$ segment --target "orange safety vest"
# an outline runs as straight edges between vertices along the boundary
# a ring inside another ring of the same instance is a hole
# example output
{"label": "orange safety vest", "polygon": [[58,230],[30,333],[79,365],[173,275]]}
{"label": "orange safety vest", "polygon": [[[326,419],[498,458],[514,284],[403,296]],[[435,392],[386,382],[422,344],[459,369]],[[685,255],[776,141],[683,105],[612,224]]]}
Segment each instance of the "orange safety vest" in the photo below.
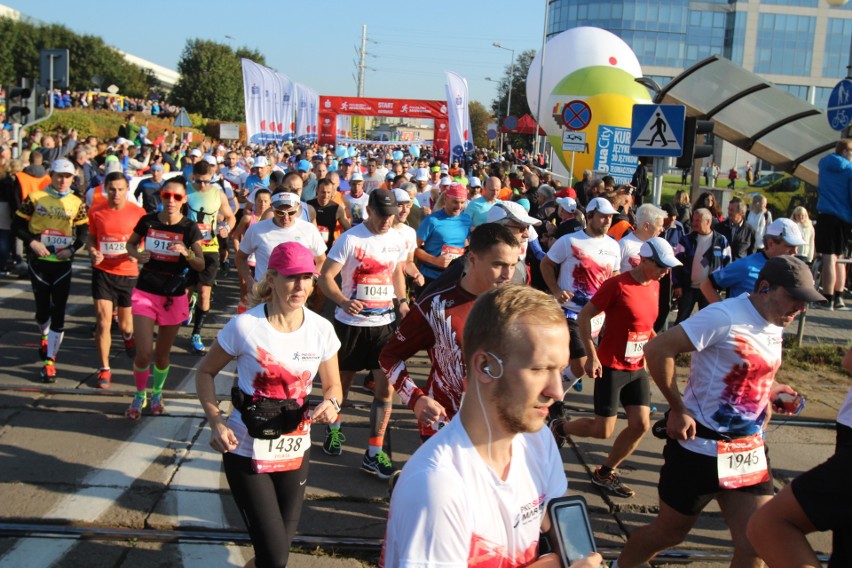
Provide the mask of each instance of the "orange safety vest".
{"label": "orange safety vest", "polygon": [[21,201],[24,201],[28,196],[31,193],[38,190],[42,190],[50,184],[50,176],[46,174],[42,177],[38,178],[24,172],[17,172],[16,175],[21,191]]}

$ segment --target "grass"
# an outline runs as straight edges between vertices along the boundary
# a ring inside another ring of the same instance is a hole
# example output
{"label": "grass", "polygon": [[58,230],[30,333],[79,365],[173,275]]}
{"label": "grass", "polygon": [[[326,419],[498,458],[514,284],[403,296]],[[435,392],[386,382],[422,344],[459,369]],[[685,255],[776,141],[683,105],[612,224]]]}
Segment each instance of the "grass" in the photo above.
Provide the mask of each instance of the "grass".
{"label": "grass", "polygon": [[791,344],[785,345],[783,366],[808,371],[820,371],[825,370],[838,371],[843,357],[849,346],[829,344],[804,345],[800,347]]}
{"label": "grass", "polygon": [[[128,113],[124,113],[102,110],[98,111],[79,109],[55,110],[50,119],[37,125],[43,132],[53,132],[60,128],[64,131],[74,127],[77,131],[79,141],[88,136],[96,136],[102,140],[116,138],[119,128],[124,122]],[[166,131],[174,131],[174,119],[165,119],[136,113],[138,124],[147,126],[149,130],[147,138],[154,140]],[[200,130],[191,128],[182,130],[192,132],[196,140]]]}

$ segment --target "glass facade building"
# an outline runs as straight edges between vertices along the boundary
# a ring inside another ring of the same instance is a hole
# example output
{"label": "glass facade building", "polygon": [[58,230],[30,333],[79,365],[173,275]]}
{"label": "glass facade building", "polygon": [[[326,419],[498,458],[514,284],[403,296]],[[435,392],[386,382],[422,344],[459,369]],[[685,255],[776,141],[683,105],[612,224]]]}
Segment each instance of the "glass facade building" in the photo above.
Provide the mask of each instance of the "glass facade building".
{"label": "glass facade building", "polygon": [[663,3],[653,0],[548,0],[548,36],[579,26],[593,26],[609,30],[623,39],[637,55],[645,76],[654,78],[662,84],[693,64],[714,54],[725,57],[796,95],[824,109],[831,90],[838,80],[846,76],[852,37],[852,1],[841,7],[830,7],[825,0],[670,0]]}

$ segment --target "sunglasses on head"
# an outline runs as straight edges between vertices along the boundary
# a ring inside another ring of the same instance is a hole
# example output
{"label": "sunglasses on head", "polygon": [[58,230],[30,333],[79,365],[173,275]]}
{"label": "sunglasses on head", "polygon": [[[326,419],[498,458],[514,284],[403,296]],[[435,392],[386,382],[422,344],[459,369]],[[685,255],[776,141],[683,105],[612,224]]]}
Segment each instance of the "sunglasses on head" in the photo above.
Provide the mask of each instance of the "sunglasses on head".
{"label": "sunglasses on head", "polygon": [[298,213],[298,209],[294,209],[285,211],[286,210],[279,210],[277,209],[273,211],[275,215],[280,217],[284,217],[285,216],[290,217],[294,216]]}
{"label": "sunglasses on head", "polygon": [[186,196],[182,194],[169,192],[161,192],[161,200],[172,200],[179,203],[185,201]]}

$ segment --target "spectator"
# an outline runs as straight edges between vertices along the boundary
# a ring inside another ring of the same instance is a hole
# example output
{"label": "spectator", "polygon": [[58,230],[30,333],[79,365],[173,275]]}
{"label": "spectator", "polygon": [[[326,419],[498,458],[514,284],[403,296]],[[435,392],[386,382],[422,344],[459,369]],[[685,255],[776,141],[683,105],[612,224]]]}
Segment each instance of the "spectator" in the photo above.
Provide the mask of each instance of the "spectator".
{"label": "spectator", "polygon": [[758,194],[752,198],[752,206],[746,219],[748,223],[754,229],[755,235],[756,249],[760,251],[763,247],[763,238],[767,226],[773,222],[772,215],[767,209],[767,200],[765,196]]}
{"label": "spectator", "polygon": [[798,226],[802,234],[802,237],[805,244],[799,247],[798,256],[802,257],[809,265],[813,262],[815,250],[814,246],[815,236],[814,226],[805,207],[799,206],[793,210],[791,218]]}
{"label": "spectator", "polygon": [[757,250],[755,232],[752,226],[745,221],[745,217],[747,210],[746,204],[739,197],[735,197],[729,202],[728,209],[728,218],[724,221],[716,225],[716,230],[727,238],[731,248],[732,259],[735,260],[746,257]]}

